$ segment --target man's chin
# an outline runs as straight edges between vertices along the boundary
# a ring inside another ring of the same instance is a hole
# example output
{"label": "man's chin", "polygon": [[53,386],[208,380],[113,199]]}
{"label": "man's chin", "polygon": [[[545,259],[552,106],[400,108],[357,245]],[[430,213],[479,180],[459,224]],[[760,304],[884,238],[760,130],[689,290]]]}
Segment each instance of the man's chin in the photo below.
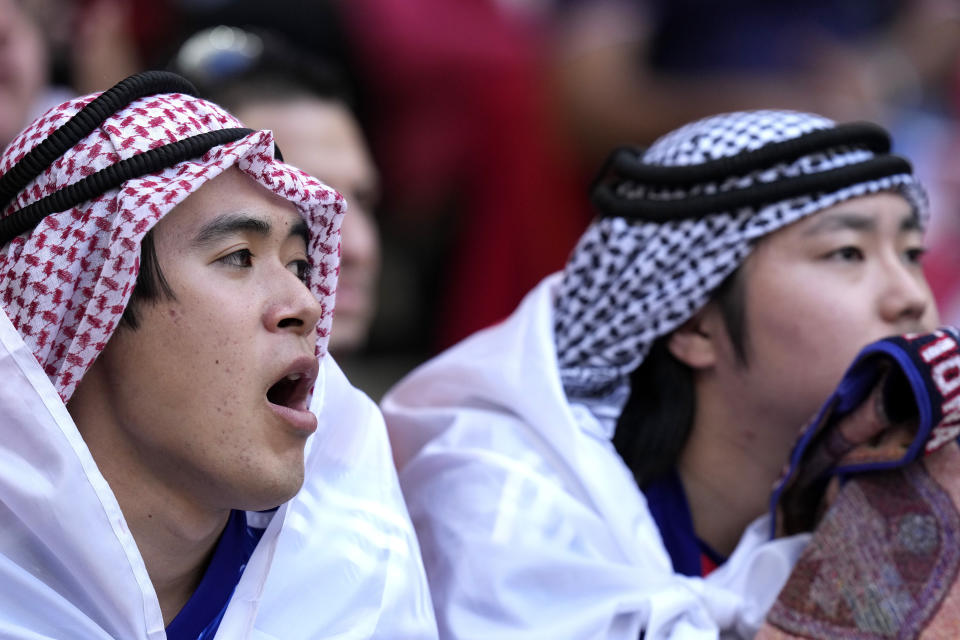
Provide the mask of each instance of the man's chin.
{"label": "man's chin", "polygon": [[350,354],[362,348],[366,342],[369,330],[369,319],[365,316],[351,316],[344,313],[343,317],[335,316],[328,347],[329,351],[340,357]]}
{"label": "man's chin", "polygon": [[264,511],[273,509],[287,502],[295,496],[303,486],[304,476],[302,465],[298,473],[290,473],[289,476],[272,478],[270,482],[251,489],[244,498],[240,500],[234,508],[246,511]]}
{"label": "man's chin", "polygon": [[10,101],[4,99],[4,96],[0,92],[0,152],[20,133],[24,123],[20,118],[14,117],[17,115],[15,109],[17,105],[11,105]]}

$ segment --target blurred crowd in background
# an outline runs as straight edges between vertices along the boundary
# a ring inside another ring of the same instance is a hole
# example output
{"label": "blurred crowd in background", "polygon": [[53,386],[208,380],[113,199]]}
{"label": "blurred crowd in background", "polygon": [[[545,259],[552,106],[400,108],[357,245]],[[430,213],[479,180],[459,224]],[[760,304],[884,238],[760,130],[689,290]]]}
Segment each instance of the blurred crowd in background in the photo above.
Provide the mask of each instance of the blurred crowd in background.
{"label": "blurred crowd in background", "polygon": [[440,349],[505,317],[536,282],[561,266],[592,214],[585,194],[606,153],[620,144],[646,144],[685,121],[726,110],[773,107],[814,111],[841,121],[873,120],[891,129],[898,150],[909,156],[930,191],[933,212],[925,266],[946,323],[960,323],[960,1],[951,0],[339,0],[0,0],[0,147],[47,108],[74,95],[102,90],[131,73],[150,68],[170,68],[190,77],[206,96],[224,105],[251,127],[273,129],[285,159],[338,188],[350,203],[343,236],[341,277],[331,348],[352,381],[376,398],[405,372]]}

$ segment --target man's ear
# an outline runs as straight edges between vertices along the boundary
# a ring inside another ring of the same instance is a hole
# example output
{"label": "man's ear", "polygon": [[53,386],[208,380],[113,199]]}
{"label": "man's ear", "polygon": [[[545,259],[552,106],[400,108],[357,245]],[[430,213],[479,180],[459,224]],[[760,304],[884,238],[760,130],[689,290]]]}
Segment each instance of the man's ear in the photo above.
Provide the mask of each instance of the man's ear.
{"label": "man's ear", "polygon": [[668,340],[668,349],[674,357],[694,370],[710,368],[715,364],[717,358],[716,333],[723,326],[714,321],[718,311],[713,303],[709,304],[699,311],[671,334]]}

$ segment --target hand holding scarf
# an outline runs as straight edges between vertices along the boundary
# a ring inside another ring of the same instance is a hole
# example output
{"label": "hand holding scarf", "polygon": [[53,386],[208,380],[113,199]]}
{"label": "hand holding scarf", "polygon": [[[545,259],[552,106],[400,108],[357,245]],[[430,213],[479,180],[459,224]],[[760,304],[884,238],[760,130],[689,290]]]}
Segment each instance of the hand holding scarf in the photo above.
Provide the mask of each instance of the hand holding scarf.
{"label": "hand holding scarf", "polygon": [[960,334],[950,327],[927,334],[912,334],[883,340],[865,347],[817,418],[804,430],[772,499],[777,533],[793,533],[814,528],[814,535],[770,612],[757,638],[956,638],[960,632],[960,472],[960,446],[955,442],[960,429]]}

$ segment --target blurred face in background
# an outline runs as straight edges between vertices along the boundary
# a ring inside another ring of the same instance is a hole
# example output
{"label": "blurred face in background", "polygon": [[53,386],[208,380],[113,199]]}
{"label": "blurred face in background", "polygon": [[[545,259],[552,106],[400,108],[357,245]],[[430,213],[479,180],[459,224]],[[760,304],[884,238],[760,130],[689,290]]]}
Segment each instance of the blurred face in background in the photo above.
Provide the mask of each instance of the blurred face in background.
{"label": "blurred face in background", "polygon": [[357,121],[348,109],[339,102],[309,97],[249,103],[234,111],[238,118],[250,128],[272,130],[286,162],[320,179],[341,193],[347,201],[348,209],[342,225],[342,251],[333,327],[329,345],[330,351],[337,355],[356,351],[364,345],[376,307],[376,289],[380,266],[380,244],[373,212],[379,197],[378,175]]}
{"label": "blurred face in background", "polygon": [[0,0],[0,149],[5,148],[27,123],[46,83],[48,59],[42,34],[27,10],[27,0]]}

